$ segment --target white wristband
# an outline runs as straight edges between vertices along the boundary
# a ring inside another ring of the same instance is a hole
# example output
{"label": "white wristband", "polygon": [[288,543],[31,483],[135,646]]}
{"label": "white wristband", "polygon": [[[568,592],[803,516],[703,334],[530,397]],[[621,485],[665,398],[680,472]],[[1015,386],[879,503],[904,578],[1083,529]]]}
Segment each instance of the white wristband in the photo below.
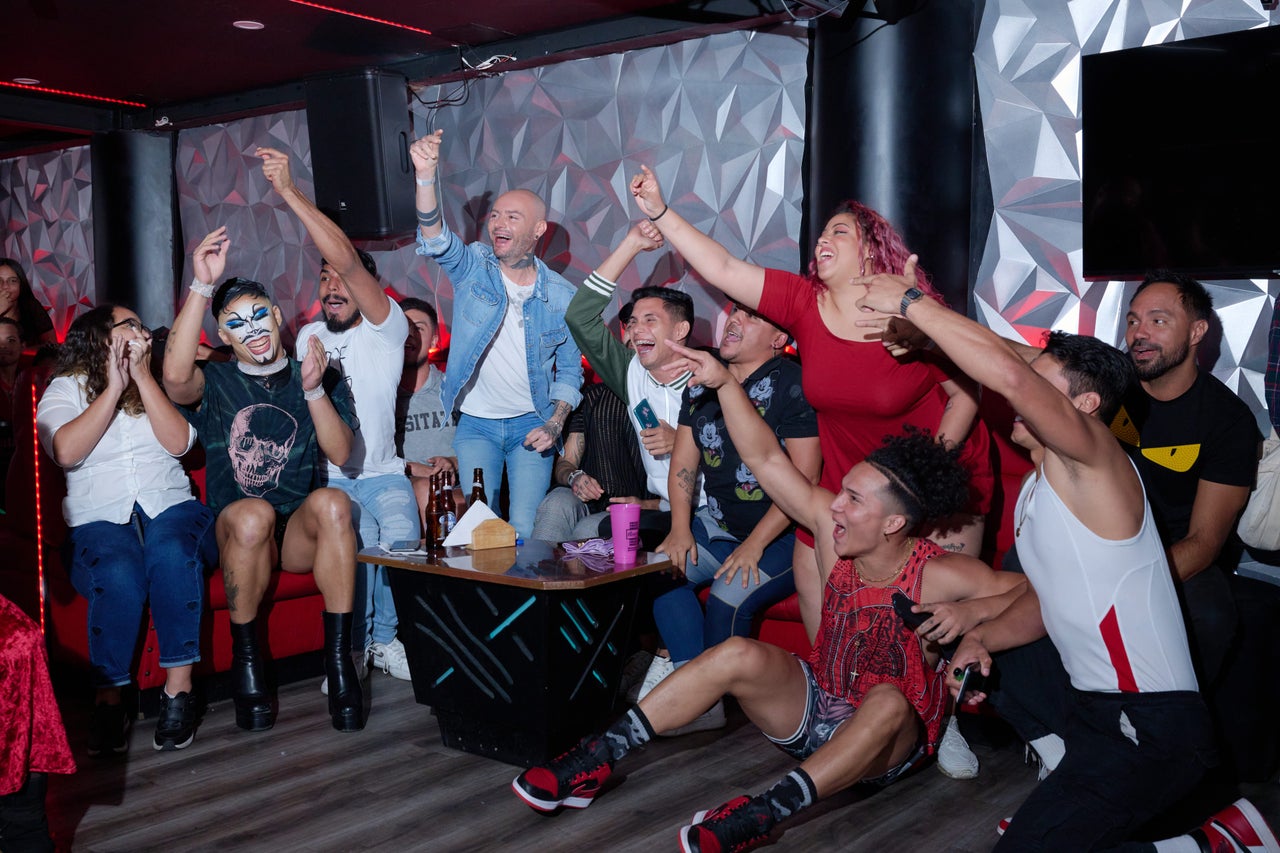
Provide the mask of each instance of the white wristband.
{"label": "white wristband", "polygon": [[435,178],[426,179],[420,178],[415,177],[415,181],[418,186],[422,187],[433,186],[436,182]]}
{"label": "white wristband", "polygon": [[570,473],[567,479],[567,486],[572,489],[575,479],[586,472],[581,469],[577,469]]}
{"label": "white wristband", "polygon": [[202,282],[197,278],[193,278],[190,287],[191,291],[205,298],[212,298],[215,289],[213,284]]}
{"label": "white wristband", "polygon": [[325,390],[322,383],[310,390],[304,389],[304,399],[309,402],[319,399],[325,395]]}

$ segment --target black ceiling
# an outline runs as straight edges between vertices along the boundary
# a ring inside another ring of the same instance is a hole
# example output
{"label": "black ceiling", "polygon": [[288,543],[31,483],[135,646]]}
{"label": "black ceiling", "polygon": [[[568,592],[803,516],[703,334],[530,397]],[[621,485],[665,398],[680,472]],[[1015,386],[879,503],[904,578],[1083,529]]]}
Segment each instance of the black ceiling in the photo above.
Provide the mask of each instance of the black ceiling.
{"label": "black ceiling", "polygon": [[[505,68],[671,41],[728,28],[758,26],[790,18],[783,0],[496,0],[119,0],[8,0],[3,18],[8,36],[0,56],[0,153],[57,145],[103,130],[192,125],[299,104],[303,79],[369,67],[394,67],[412,80],[446,79],[497,54],[514,55]],[[251,32],[233,27],[234,20],[258,20],[265,28]],[[44,91],[13,85],[14,78],[33,78]],[[784,0],[800,15],[814,14],[793,0]]]}

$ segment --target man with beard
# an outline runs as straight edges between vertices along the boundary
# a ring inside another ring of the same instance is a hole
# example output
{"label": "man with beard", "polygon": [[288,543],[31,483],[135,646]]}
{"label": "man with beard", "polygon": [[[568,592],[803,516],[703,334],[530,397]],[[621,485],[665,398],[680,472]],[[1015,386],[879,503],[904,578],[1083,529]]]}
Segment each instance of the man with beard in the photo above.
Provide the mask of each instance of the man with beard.
{"label": "man with beard", "polygon": [[[296,355],[302,357],[316,337],[347,385],[356,415],[351,451],[343,464],[327,459],[323,481],[350,496],[361,547],[417,538],[420,530],[416,501],[395,446],[395,402],[408,325],[403,312],[378,284],[373,258],[355,249],[345,234],[300,191],[292,180],[288,157],[276,149],[260,148],[254,153],[263,160],[263,174],[305,227],[322,255],[319,295],[323,320],[304,325],[297,336]],[[385,568],[362,564],[357,571],[352,636],[357,670],[363,677],[367,660],[402,681],[410,678],[403,645],[396,636],[398,621]],[[328,681],[321,682],[322,691],[327,692]]]}
{"label": "man with beard", "polygon": [[[629,419],[641,443],[641,460],[646,473],[648,490],[659,497],[659,509],[641,509],[640,534],[646,548],[656,548],[670,528],[670,501],[669,476],[682,396],[690,377],[683,358],[667,344],[667,340],[687,344],[694,318],[691,296],[672,287],[642,287],[633,292],[626,327],[631,347],[614,337],[601,315],[616,291],[618,278],[640,252],[657,249],[664,243],[655,226],[647,222],[634,225],[608,258],[585,280],[569,304],[566,318],[570,331],[600,379],[628,406]],[[688,491],[696,508],[707,503],[696,470],[686,472]],[[636,408],[645,404],[657,422],[656,427],[640,423]],[[607,536],[611,527],[607,519],[601,524],[600,535]]]}
{"label": "man with beard", "polygon": [[456,425],[453,415],[444,409],[440,394],[445,375],[430,362],[430,353],[439,343],[438,316],[434,307],[424,300],[408,296],[399,303],[408,322],[409,334],[404,346],[403,367],[396,402],[396,447],[405,461],[405,468],[417,497],[420,512],[424,512],[430,495],[430,476],[443,471],[457,471],[457,461],[452,448]]}
{"label": "man with beard", "polygon": [[483,470],[491,507],[499,507],[503,468],[509,485],[509,519],[520,537],[531,538],[537,507],[550,482],[554,458],[566,420],[581,398],[582,371],[580,354],[563,320],[574,289],[535,255],[536,245],[547,229],[545,202],[528,189],[516,189],[503,193],[494,201],[487,224],[492,245],[465,243],[443,225],[436,180],[442,130],[417,139],[410,148],[417,183],[418,253],[435,259],[455,288],[450,361],[442,388],[442,403],[448,412],[460,411],[453,445],[461,471]]}
{"label": "man with beard", "polygon": [[1236,610],[1226,575],[1233,570],[1239,547],[1227,547],[1252,486],[1257,466],[1258,429],[1251,410],[1217,378],[1197,365],[1197,357],[1213,312],[1212,298],[1198,280],[1166,270],[1150,272],[1132,298],[1126,320],[1126,343],[1140,382],[1110,425],[1140,472],[1174,572],[1179,582],[1202,688],[1211,693],[1236,633]]}
{"label": "man with beard", "polygon": [[[281,343],[282,316],[260,283],[236,277],[214,286],[225,270],[229,241],[224,225],[207,235],[194,250],[191,292],[172,325],[164,360],[164,389],[197,430],[206,452],[207,503],[217,516],[215,529],[228,604],[232,642],[231,680],[237,727],[255,732],[273,727],[275,715],[257,637],[256,618],[277,560],[283,571],[312,574],[324,600],[324,659],[332,724],[340,732],[364,728],[363,691],[350,653],[356,543],[349,496],[338,488],[316,488],[321,453],[336,463],[347,462],[353,441],[348,389],[334,371],[326,371],[327,357],[318,339],[312,339],[302,364],[289,359]],[[234,361],[196,364],[203,312],[209,302],[222,341],[233,348]]]}

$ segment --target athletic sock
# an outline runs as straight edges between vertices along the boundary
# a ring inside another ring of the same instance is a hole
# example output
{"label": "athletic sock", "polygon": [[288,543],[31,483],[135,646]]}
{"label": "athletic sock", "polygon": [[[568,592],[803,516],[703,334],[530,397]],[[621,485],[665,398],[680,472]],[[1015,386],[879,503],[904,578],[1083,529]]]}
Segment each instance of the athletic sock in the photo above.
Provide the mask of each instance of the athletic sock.
{"label": "athletic sock", "polygon": [[1173,838],[1156,841],[1152,844],[1157,853],[1201,853],[1202,847],[1192,835],[1184,835]]}
{"label": "athletic sock", "polygon": [[605,731],[603,738],[614,761],[619,760],[632,749],[644,745],[655,737],[655,733],[647,718],[638,706],[633,706]]}
{"label": "athletic sock", "polygon": [[1065,741],[1058,735],[1052,733],[1030,741],[1030,745],[1040,759],[1042,766],[1052,773],[1065,755]]}
{"label": "athletic sock", "polygon": [[816,787],[804,769],[798,768],[789,773],[767,791],[762,796],[774,820],[781,821],[793,815],[802,809],[811,805],[816,801]]}

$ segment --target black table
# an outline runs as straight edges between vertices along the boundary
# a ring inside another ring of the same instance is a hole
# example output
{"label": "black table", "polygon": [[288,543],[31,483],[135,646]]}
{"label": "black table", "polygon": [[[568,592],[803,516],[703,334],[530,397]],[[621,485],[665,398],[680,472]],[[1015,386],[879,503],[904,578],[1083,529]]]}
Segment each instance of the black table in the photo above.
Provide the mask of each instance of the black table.
{"label": "black table", "polygon": [[564,751],[586,733],[610,720],[623,665],[632,640],[642,576],[671,567],[664,555],[640,552],[633,566],[567,558],[556,543],[533,541],[517,547],[471,552],[457,547],[433,554],[393,554],[376,547],[362,550],[358,560],[391,567],[390,579],[416,699],[434,710],[446,746],[525,766],[546,761]]}

